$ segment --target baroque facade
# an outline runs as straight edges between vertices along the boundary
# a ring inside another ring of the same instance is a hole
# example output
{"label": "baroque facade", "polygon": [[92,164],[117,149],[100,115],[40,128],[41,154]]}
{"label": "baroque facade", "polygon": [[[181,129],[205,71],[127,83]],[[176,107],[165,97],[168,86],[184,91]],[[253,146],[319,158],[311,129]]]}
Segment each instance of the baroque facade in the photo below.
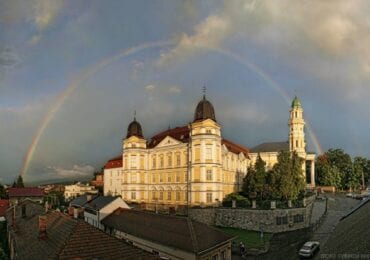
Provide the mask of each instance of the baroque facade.
{"label": "baroque facade", "polygon": [[[289,125],[290,129],[289,142],[285,142],[279,149],[262,149],[266,144],[258,146],[251,150],[243,146],[222,138],[221,131],[221,126],[216,120],[214,108],[204,95],[196,107],[193,122],[187,125],[167,130],[157,134],[148,140],[144,137],[141,125],[135,118],[128,126],[127,135],[122,144],[123,151],[121,155],[108,161],[104,168],[104,195],[120,195],[125,201],[152,204],[163,204],[173,206],[218,205],[226,195],[240,190],[243,179],[247,173],[247,167],[254,163],[259,153],[266,162],[269,168],[277,162],[277,155],[280,150],[288,149],[296,152],[306,160],[315,156],[306,153],[305,148],[303,110],[297,97],[292,104]],[[304,173],[307,168],[304,164]]]}

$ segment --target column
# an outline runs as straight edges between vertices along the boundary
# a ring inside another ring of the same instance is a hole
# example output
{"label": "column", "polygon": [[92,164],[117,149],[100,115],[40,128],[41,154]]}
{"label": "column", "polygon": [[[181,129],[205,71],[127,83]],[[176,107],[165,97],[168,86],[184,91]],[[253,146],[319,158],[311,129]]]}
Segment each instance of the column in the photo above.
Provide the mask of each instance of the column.
{"label": "column", "polygon": [[313,159],[311,162],[311,187],[315,187],[315,162]]}

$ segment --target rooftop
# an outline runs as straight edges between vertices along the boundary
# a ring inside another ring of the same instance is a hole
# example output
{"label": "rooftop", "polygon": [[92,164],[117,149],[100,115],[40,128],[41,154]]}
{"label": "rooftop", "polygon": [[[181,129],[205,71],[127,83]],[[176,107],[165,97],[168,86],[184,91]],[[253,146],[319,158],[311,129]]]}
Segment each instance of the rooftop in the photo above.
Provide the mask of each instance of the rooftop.
{"label": "rooftop", "polygon": [[115,211],[104,219],[102,223],[106,226],[116,229],[123,232],[149,241],[194,253],[200,253],[220,244],[224,243],[232,239],[233,237],[218,230],[203,224],[184,217],[177,217],[165,215],[144,212],[140,211],[123,209],[120,208]]}
{"label": "rooftop", "polygon": [[9,197],[40,197],[44,196],[44,190],[40,188],[28,187],[26,188],[10,188],[8,189],[8,193]]}
{"label": "rooftop", "polygon": [[278,152],[284,150],[289,150],[289,143],[287,142],[267,142],[258,145],[252,148],[251,151],[252,153],[267,152]]}
{"label": "rooftop", "polygon": [[46,225],[47,239],[39,239],[39,235],[38,220],[40,215],[44,213],[44,208],[39,204],[34,203],[30,201],[25,201],[19,205],[25,205],[26,209],[26,217],[22,217],[21,206],[16,206],[15,230],[12,226],[13,222],[12,218],[13,210],[8,210],[7,217],[10,228],[11,235],[15,240],[15,248],[18,259],[155,259],[155,257],[137,248],[135,248],[79,220],[73,219],[57,211],[52,211],[45,214],[46,218]]}

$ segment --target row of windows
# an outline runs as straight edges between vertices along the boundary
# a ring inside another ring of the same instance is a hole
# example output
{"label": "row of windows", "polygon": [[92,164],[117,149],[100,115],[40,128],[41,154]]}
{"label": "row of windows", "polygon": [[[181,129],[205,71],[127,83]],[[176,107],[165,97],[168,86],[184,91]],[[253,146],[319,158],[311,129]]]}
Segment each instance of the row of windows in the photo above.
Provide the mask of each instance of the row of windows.
{"label": "row of windows", "polygon": [[[180,201],[181,197],[181,192],[177,191],[178,192],[167,192],[167,200],[170,201],[172,200],[173,193],[174,193],[175,199],[176,201]],[[152,199],[155,200],[163,201],[164,199],[164,192],[162,191],[159,192],[157,197],[157,193],[158,192],[154,191],[152,193]],[[131,198],[132,200],[136,200],[137,199],[136,195],[136,191],[132,191],[131,194]]]}

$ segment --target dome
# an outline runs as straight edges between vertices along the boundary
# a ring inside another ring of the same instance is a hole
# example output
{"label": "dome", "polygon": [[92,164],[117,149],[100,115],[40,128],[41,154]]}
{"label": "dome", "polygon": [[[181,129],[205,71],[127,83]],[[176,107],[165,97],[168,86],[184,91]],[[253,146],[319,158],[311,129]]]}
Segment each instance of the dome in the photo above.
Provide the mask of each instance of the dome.
{"label": "dome", "polygon": [[194,118],[194,122],[196,121],[208,119],[211,119],[216,122],[215,114],[213,104],[212,106],[211,102],[206,99],[205,95],[204,94],[203,98],[198,104],[195,111]]}
{"label": "dome", "polygon": [[300,101],[297,97],[296,95],[293,101],[292,100],[291,108],[297,107],[301,107],[301,105]]}
{"label": "dome", "polygon": [[136,121],[136,118],[133,119],[135,120],[131,122],[128,127],[127,134],[126,138],[128,138],[132,136],[135,136],[143,138],[142,128],[141,127],[140,123]]}

